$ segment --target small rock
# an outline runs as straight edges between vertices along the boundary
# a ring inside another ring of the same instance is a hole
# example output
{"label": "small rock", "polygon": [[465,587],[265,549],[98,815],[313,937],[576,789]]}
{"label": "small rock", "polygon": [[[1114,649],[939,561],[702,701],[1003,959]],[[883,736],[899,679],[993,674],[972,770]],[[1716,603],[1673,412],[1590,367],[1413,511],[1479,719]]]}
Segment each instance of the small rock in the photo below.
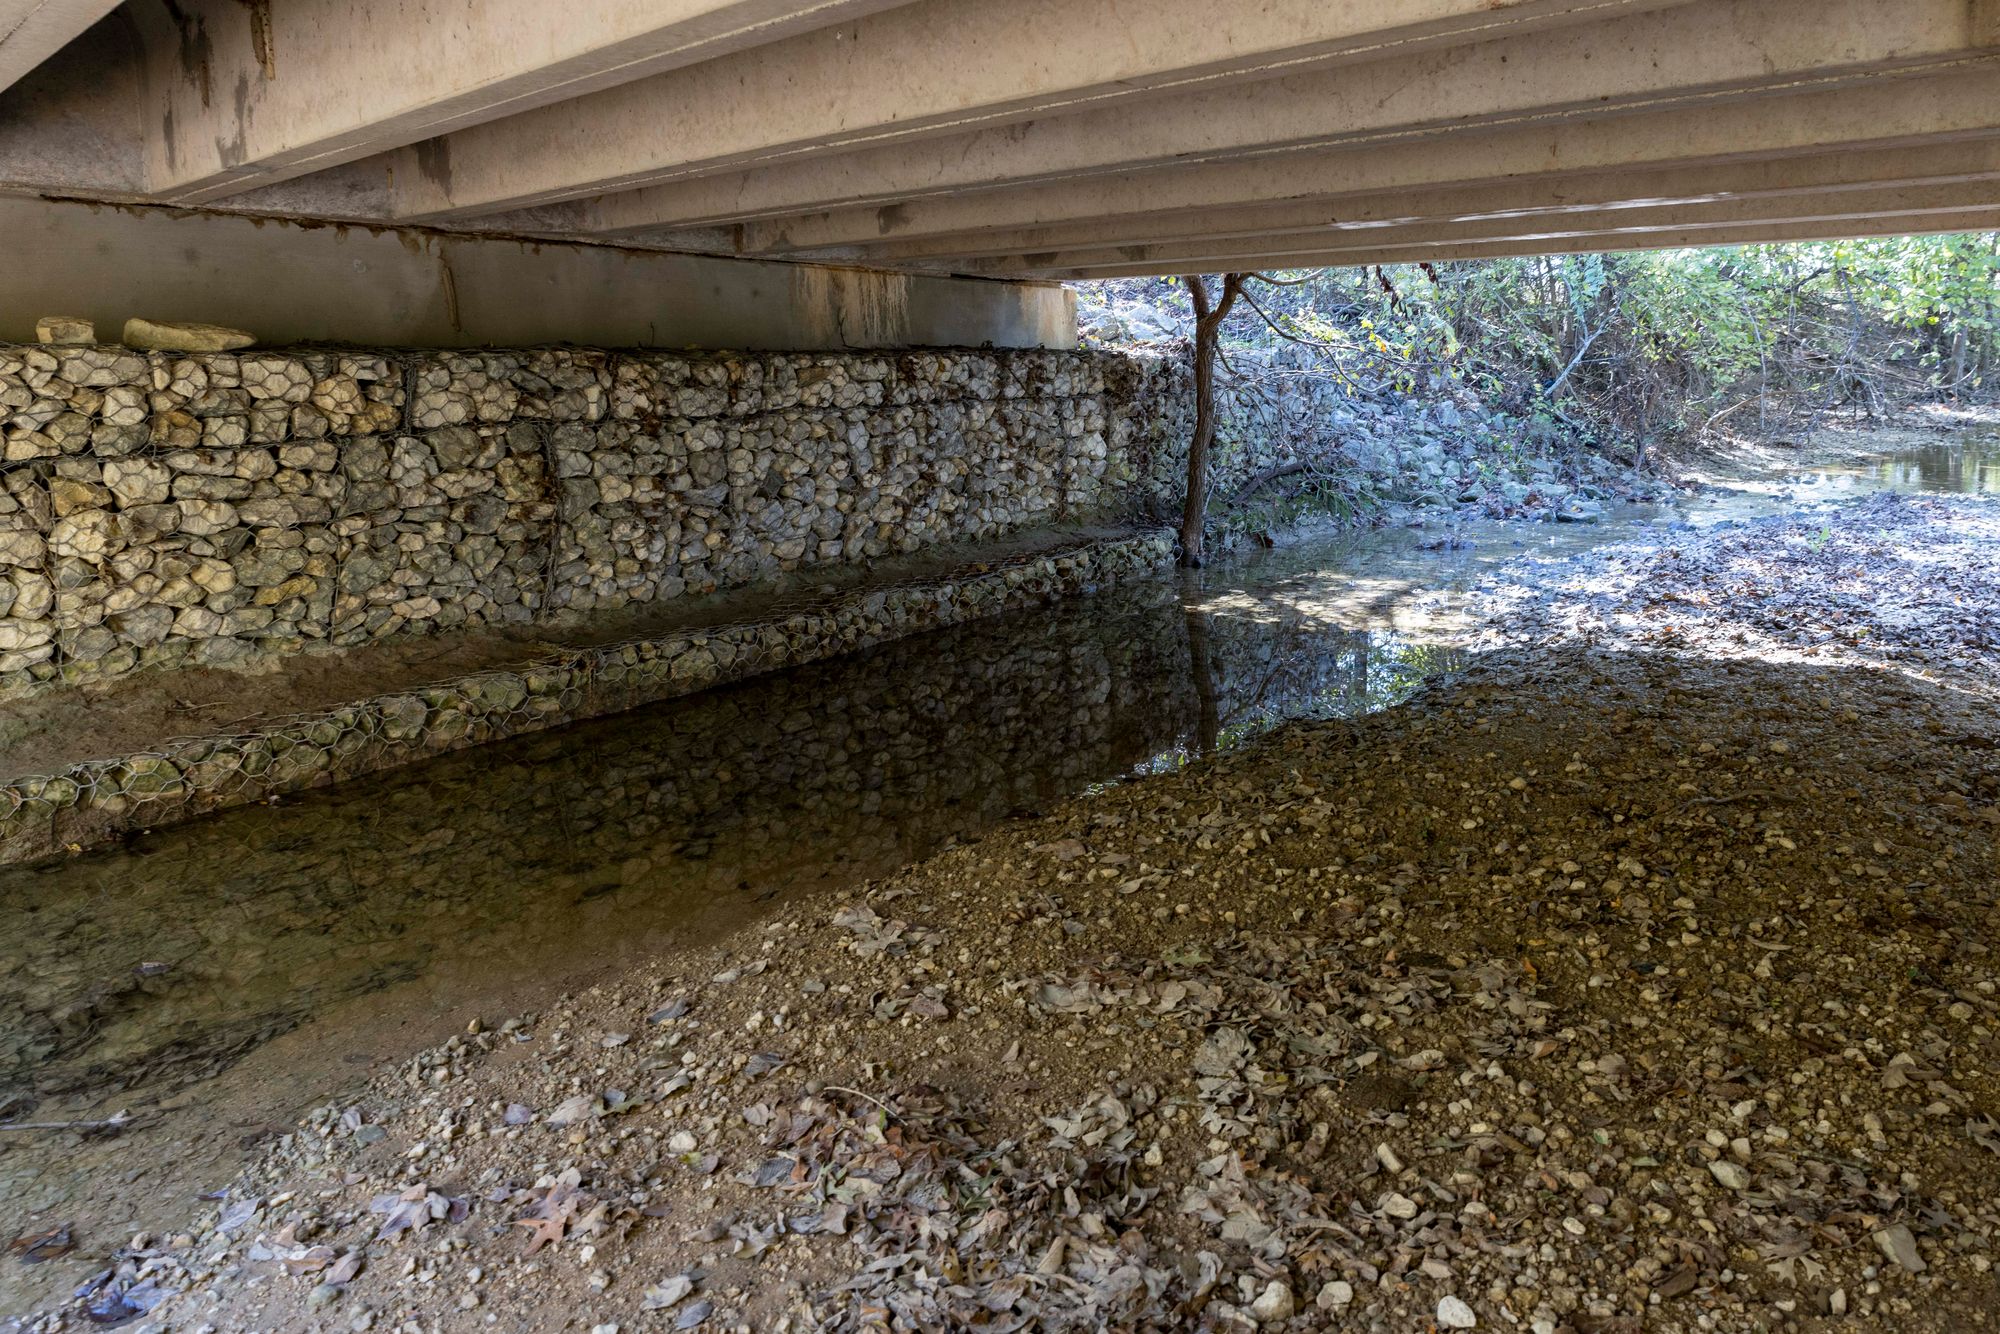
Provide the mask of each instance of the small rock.
{"label": "small rock", "polygon": [[1746,1190],[1750,1184],[1749,1173],[1738,1164],[1727,1160],[1717,1160],[1709,1163],[1709,1170],[1716,1181],[1728,1189],[1738,1191]]}
{"label": "small rock", "polygon": [[1476,1314],[1468,1305],[1455,1295],[1446,1295],[1439,1300],[1436,1310],[1436,1323],[1442,1329],[1470,1329],[1476,1327],[1478,1320]]}
{"label": "small rock", "polygon": [[554,1128],[565,1128],[597,1117],[602,1114],[604,1105],[600,1096],[595,1094],[580,1094],[567,1099],[551,1112],[546,1119],[546,1124]]}
{"label": "small rock", "polygon": [[1919,1252],[1910,1229],[1904,1224],[1896,1224],[1875,1231],[1872,1235],[1878,1247],[1886,1257],[1906,1271],[1913,1273],[1923,1272],[1927,1267]]}
{"label": "small rock", "polygon": [[93,321],[76,317],[46,316],[37,320],[35,328],[38,342],[45,345],[95,344],[96,338]]}
{"label": "small rock", "polygon": [[1253,1314],[1260,1322],[1275,1323],[1290,1319],[1295,1311],[1295,1298],[1289,1286],[1283,1282],[1274,1280],[1266,1286],[1253,1303],[1251,1309]]}
{"label": "small rock", "polygon": [[1343,1280],[1334,1280],[1323,1285],[1316,1298],[1315,1305],[1322,1311],[1341,1308],[1351,1304],[1354,1298],[1354,1290],[1351,1284]]}
{"label": "small rock", "polygon": [[1374,1149],[1374,1157],[1383,1170],[1393,1175],[1402,1173],[1404,1165],[1390,1144],[1383,1142],[1376,1145]]}
{"label": "small rock", "polygon": [[1379,1203],[1379,1208],[1390,1217],[1407,1220],[1415,1218],[1421,1211],[1420,1206],[1413,1200],[1399,1193],[1390,1192],[1383,1195]]}
{"label": "small rock", "polygon": [[677,1304],[694,1290],[694,1282],[685,1275],[676,1275],[646,1289],[644,1294],[643,1309],[650,1310],[667,1309]]}
{"label": "small rock", "polygon": [[139,350],[201,352],[225,352],[251,346],[256,340],[251,333],[226,327],[197,323],[158,322],[134,317],[125,323],[122,340],[126,346]]}

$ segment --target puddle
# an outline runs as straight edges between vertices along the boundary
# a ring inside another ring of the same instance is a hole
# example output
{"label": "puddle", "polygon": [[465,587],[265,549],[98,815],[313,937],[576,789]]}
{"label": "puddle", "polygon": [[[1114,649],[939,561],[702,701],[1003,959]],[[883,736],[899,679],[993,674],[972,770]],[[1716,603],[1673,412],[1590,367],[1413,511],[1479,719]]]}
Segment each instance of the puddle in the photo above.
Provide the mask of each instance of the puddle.
{"label": "puddle", "polygon": [[199,1192],[222,1185],[246,1144],[288,1126],[312,1099],[479,1019],[490,1026],[683,942],[735,931],[781,899],[838,892],[1022,813],[1243,740],[1287,718],[1336,716],[1389,706],[1459,660],[1450,643],[1482,581],[1509,563],[1631,537],[1659,525],[1706,524],[1887,489],[2000,493],[2000,439],[1736,488],[1670,508],[1626,507],[1600,525],[1448,524],[1289,546],[1218,568],[932,634],[687,700],[473,751],[281,804],[236,810],[60,864],[0,870],[0,1121],[70,1121],[129,1109],[143,1123],[112,1138],[41,1132],[0,1135],[0,1240],[71,1223],[78,1252],[33,1270],[0,1258],[0,1316],[43,1301],[137,1231],[171,1224]]}
{"label": "puddle", "polygon": [[1810,505],[1846,502],[1880,492],[2000,495],[2000,433],[1969,433],[1933,444],[1866,459],[1804,470],[1779,472],[1767,478],[1733,481],[1718,495],[1693,499],[1686,508],[1698,522],[1704,513],[1721,513],[1725,517],[1742,518]]}

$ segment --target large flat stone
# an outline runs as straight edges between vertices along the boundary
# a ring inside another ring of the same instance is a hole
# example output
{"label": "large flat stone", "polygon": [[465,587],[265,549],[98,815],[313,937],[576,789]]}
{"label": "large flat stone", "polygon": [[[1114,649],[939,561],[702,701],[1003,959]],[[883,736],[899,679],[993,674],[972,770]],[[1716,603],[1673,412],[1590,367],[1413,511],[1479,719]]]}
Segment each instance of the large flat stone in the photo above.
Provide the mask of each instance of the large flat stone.
{"label": "large flat stone", "polygon": [[122,339],[126,346],[143,351],[224,352],[251,346],[256,342],[255,336],[245,331],[199,323],[158,322],[134,317],[125,323]]}

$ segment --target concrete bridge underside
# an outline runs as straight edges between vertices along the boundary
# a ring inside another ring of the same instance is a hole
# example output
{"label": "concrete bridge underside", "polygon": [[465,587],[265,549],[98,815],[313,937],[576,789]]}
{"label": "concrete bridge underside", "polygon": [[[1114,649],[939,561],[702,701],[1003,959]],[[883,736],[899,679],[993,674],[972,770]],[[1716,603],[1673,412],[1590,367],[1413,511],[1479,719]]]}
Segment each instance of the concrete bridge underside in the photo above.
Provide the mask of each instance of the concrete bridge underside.
{"label": "concrete bridge underside", "polygon": [[[931,277],[1047,280],[1979,229],[2000,226],[2000,0],[701,0],[196,0],[0,0],[0,193],[32,200],[172,206],[214,214],[416,228],[478,248],[507,237],[531,271],[557,243],[890,273],[933,306],[982,302],[985,284],[924,287]],[[91,245],[106,215],[59,210],[46,225]],[[1001,342],[1050,339],[1046,310],[996,332]]]}

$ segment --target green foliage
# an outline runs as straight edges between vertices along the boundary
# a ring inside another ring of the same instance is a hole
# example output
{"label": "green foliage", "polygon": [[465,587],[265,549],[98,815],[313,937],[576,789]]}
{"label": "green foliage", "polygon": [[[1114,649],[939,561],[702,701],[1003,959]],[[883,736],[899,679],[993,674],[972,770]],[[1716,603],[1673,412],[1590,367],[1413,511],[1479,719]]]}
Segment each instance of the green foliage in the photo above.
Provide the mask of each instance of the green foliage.
{"label": "green foliage", "polygon": [[[1293,347],[1360,397],[1436,396],[1466,389],[1522,418],[1533,436],[1598,444],[1615,438],[1642,443],[1663,433],[1702,428],[1754,404],[1752,420],[1778,430],[1787,417],[1845,405],[1873,411],[1894,400],[1979,393],[2000,361],[2000,233],[1464,262],[1272,274],[1282,285],[1255,284],[1224,331],[1225,346]],[[1188,300],[1176,281],[1161,279],[1086,286],[1084,304],[1138,300],[1163,313],[1182,311]]]}

